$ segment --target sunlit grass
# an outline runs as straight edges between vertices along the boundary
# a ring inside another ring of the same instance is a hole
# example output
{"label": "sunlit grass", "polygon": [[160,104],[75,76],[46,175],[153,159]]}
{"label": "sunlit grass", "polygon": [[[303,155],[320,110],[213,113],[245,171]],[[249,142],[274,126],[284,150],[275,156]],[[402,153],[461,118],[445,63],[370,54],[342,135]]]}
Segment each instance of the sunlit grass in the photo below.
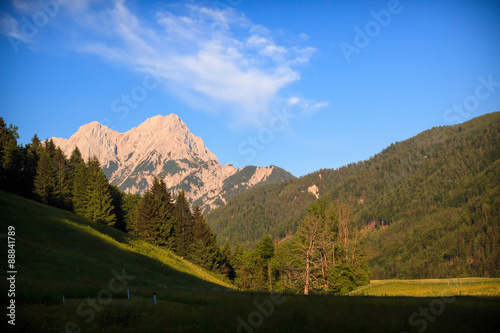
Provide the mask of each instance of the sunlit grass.
{"label": "sunlit grass", "polygon": [[370,284],[362,287],[350,293],[350,295],[383,296],[404,296],[423,297],[446,296],[500,296],[500,279],[496,278],[456,278],[454,279],[433,279],[411,280],[372,280]]}

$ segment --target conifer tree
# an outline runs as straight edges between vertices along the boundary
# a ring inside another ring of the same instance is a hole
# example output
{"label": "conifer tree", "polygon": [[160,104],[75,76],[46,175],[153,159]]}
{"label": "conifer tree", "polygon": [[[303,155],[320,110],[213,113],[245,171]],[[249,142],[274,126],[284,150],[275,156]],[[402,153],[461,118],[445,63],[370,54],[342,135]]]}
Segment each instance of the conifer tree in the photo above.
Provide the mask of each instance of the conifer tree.
{"label": "conifer tree", "polygon": [[53,204],[55,197],[54,193],[56,185],[56,176],[54,168],[48,152],[44,150],[41,155],[36,171],[36,175],[34,181],[34,193],[41,202],[47,204]]}
{"label": "conifer tree", "polygon": [[176,226],[176,222],[174,218],[174,206],[172,202],[171,194],[167,192],[166,185],[163,179],[155,177],[151,188],[151,192],[153,196],[155,211],[156,209],[156,223],[158,226],[158,237],[157,244],[171,248],[172,248],[175,242]]}
{"label": "conifer tree", "polygon": [[232,266],[233,257],[230,243],[228,238],[226,238],[226,240],[223,246],[222,251],[222,259],[223,261],[222,266],[222,270],[225,275],[231,280],[234,280],[235,276],[235,271],[233,265]]}
{"label": "conifer tree", "polygon": [[115,214],[116,220],[114,227],[117,229],[125,232],[126,230],[124,206],[124,200],[125,194],[120,190],[118,186],[114,185],[109,185],[109,190],[112,198],[113,212]]}
{"label": "conifer tree", "polygon": [[235,246],[232,257],[231,265],[232,265],[235,271],[237,271],[242,267],[242,263],[244,252],[243,247],[240,245],[242,244],[237,243]]}
{"label": "conifer tree", "polygon": [[20,167],[22,162],[19,148],[17,145],[17,139],[19,139],[18,128],[12,125],[7,126],[3,119],[0,116],[0,188],[12,192],[19,192],[18,189],[19,185],[16,180],[18,179],[20,172]]}
{"label": "conifer tree", "polygon": [[72,210],[71,197],[70,176],[68,166],[68,162],[64,154],[61,149],[57,147],[54,155],[53,162],[56,178],[56,185],[54,193],[55,194],[56,206],[68,210]]}
{"label": "conifer tree", "polygon": [[227,237],[226,239],[222,249],[222,253],[224,260],[228,262],[229,264],[232,260],[232,255],[231,246]]}
{"label": "conifer tree", "polygon": [[269,287],[270,292],[272,289],[272,278],[270,261],[274,257],[275,249],[271,235],[265,235],[258,244],[256,248],[256,253],[261,259],[260,263],[262,264],[263,279]]}
{"label": "conifer tree", "polygon": [[190,210],[189,204],[186,199],[184,191],[181,191],[178,196],[175,202],[175,214],[178,225],[178,229],[176,231],[177,248],[176,250],[179,255],[183,256],[187,255],[188,250],[190,245],[193,241],[193,218],[192,214]]}
{"label": "conifer tree", "polygon": [[223,256],[218,245],[216,237],[205,220],[201,212],[199,205],[196,205],[193,210],[192,219],[193,223],[192,232],[192,240],[189,245],[187,253],[188,259],[198,265],[210,270],[214,271],[219,269],[223,262]]}
{"label": "conifer tree", "polygon": [[56,152],[56,148],[57,148],[54,143],[52,139],[52,138],[50,139],[45,141],[44,144],[44,148],[48,153],[50,158],[53,159],[55,156]]}
{"label": "conifer tree", "polygon": [[76,147],[71,156],[70,161],[70,167],[72,170],[71,179],[71,183],[72,203],[74,212],[81,216],[86,216],[87,204],[88,200],[87,196],[87,192],[88,174],[87,166],[83,160]]}
{"label": "conifer tree", "polygon": [[156,214],[154,204],[154,199],[152,194],[149,188],[143,195],[140,201],[138,212],[137,223],[137,236],[143,240],[149,243],[154,244],[157,238],[158,234],[158,227],[156,223]]}
{"label": "conifer tree", "polygon": [[116,222],[116,217],[113,211],[112,199],[109,188],[109,184],[97,158],[94,156],[88,163],[88,172],[87,195],[88,199],[85,216],[95,222],[98,222],[112,226]]}
{"label": "conifer tree", "polygon": [[274,255],[274,246],[272,238],[270,235],[265,235],[261,240],[257,246],[256,250],[258,255],[266,262],[270,260]]}
{"label": "conifer tree", "polygon": [[33,188],[34,184],[34,179],[36,175],[36,170],[41,153],[43,149],[41,142],[36,134],[32,138],[31,142],[24,147],[21,147],[22,162],[21,181],[21,192],[23,197],[30,198],[34,198]]}
{"label": "conifer tree", "polygon": [[140,202],[137,221],[137,232],[140,237],[152,244],[160,246],[165,246],[175,251],[176,239],[175,240],[176,231],[174,213],[174,206],[171,201],[171,194],[166,190],[166,186],[163,180],[155,177],[151,189],[146,192]]}
{"label": "conifer tree", "polygon": [[71,169],[75,169],[79,163],[84,162],[84,161],[80,151],[78,147],[75,147],[71,154],[69,161],[70,170]]}
{"label": "conifer tree", "polygon": [[123,200],[123,209],[125,229],[127,232],[134,236],[138,236],[137,222],[139,209],[139,205],[142,197],[138,194],[125,194]]}

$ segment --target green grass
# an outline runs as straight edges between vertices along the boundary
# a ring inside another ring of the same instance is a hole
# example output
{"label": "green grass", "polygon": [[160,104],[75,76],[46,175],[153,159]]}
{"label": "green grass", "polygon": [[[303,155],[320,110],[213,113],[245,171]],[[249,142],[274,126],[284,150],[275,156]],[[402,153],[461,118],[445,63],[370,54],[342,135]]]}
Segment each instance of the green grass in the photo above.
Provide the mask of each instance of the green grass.
{"label": "green grass", "polygon": [[[168,251],[153,246],[112,228],[86,220],[72,213],[43,205],[35,202],[0,192],[0,208],[1,212],[0,233],[6,233],[9,225],[14,226],[16,230],[16,258],[18,297],[27,300],[59,300],[64,293],[68,298],[85,296],[96,292],[106,286],[113,277],[113,270],[121,273],[124,268],[126,274],[136,277],[128,283],[131,289],[147,289],[152,291],[167,290],[206,290],[232,288],[231,286],[208,272],[180,258]],[[3,271],[7,271],[7,260],[2,260],[0,265]],[[2,252],[6,254],[6,242],[2,241]]]}
{"label": "green grass", "polygon": [[[22,305],[18,311],[23,314],[17,328],[20,332],[63,332],[67,322],[73,322],[85,332],[238,332],[239,318],[249,323],[249,317],[256,325],[249,330],[241,329],[242,332],[381,332],[420,332],[423,327],[421,309],[431,309],[433,303],[440,299],[411,297],[347,297],[287,295],[281,298],[282,303],[269,306],[270,298],[269,294],[259,294],[232,292],[217,292],[159,294],[158,306],[153,305],[151,299],[141,298],[132,300],[118,299],[103,307],[102,311],[95,312],[95,318],[87,323],[88,316],[78,315],[77,308],[85,301],[81,299],[70,300],[65,306],[30,304]],[[498,298],[458,297],[445,304],[438,314],[431,317],[432,321],[426,321],[425,332],[496,332],[500,324],[500,302]],[[262,314],[254,303],[266,306],[269,316]],[[410,322],[410,317],[416,314],[414,321]]]}
{"label": "green grass", "polygon": [[456,278],[454,279],[434,279],[412,280],[372,280],[370,284],[359,288],[351,292],[350,295],[381,296],[402,296],[425,297],[450,296],[500,296],[500,278]]}
{"label": "green grass", "polygon": [[[16,290],[16,327],[8,325],[9,332],[64,332],[72,325],[84,332],[236,332],[240,324],[238,318],[247,322],[252,319],[259,324],[241,332],[402,332],[417,332],[422,326],[412,326],[408,319],[421,308],[428,308],[437,298],[407,297],[382,297],[364,296],[350,297],[283,295],[280,303],[272,303],[270,293],[239,293],[213,275],[166,251],[158,249],[114,229],[88,221],[73,214],[0,192],[0,233],[5,234],[9,225],[15,226],[17,271]],[[431,322],[427,323],[426,332],[495,332],[500,323],[500,297],[457,297]],[[110,298],[104,297],[114,276],[112,270],[121,271],[136,277],[129,282],[131,297],[128,301],[125,289],[112,293]],[[92,309],[88,301],[100,298],[103,303]],[[6,254],[5,238],[0,238],[1,252]],[[269,315],[262,314],[256,304],[263,304]],[[158,306],[153,306],[152,292],[157,292]],[[0,260],[2,271],[7,271],[6,260]],[[2,279],[2,293],[7,289],[6,280]],[[65,306],[61,303],[65,294]],[[7,326],[2,322],[0,327]]]}

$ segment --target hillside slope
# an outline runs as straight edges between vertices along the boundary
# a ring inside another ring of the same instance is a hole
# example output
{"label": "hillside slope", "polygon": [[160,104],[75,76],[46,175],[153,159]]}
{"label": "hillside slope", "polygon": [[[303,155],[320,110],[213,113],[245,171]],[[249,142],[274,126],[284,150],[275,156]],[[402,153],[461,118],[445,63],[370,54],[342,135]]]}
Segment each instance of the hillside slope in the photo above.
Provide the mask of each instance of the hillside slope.
{"label": "hillside slope", "polygon": [[[74,214],[0,191],[0,209],[2,213],[0,221],[0,228],[6,232],[8,226],[15,226],[16,260],[18,298],[31,300],[36,299],[60,300],[62,294],[69,298],[95,295],[100,290],[108,286],[109,281],[118,273],[133,276],[128,282],[132,294],[145,290],[153,291],[160,290],[202,290],[225,289],[228,285],[207,272],[167,251],[152,246],[117,230],[100,224],[91,222]],[[7,254],[6,239],[1,240],[2,252]],[[6,259],[0,266],[4,272],[8,270]],[[124,297],[123,291],[119,297]]]}
{"label": "hillside slope", "polygon": [[365,232],[373,278],[405,277],[409,278],[440,277],[460,275],[493,276],[499,268],[500,256],[499,218],[500,214],[500,111],[479,117],[459,125],[434,128],[405,141],[393,144],[368,160],[348,165],[335,170],[325,169],[287,182],[268,185],[250,190],[231,199],[226,206],[213,211],[207,217],[208,222],[221,239],[227,237],[233,242],[240,242],[248,247],[254,245],[266,232],[277,239],[293,232],[308,208],[318,198],[351,202],[353,227],[372,231]]}

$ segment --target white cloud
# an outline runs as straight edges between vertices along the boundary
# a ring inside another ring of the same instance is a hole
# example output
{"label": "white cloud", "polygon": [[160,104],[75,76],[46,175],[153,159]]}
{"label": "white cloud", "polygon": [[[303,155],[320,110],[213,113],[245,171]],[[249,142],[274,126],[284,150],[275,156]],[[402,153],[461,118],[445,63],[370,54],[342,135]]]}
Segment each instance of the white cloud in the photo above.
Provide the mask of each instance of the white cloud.
{"label": "white cloud", "polygon": [[[124,65],[138,71],[159,73],[168,89],[194,107],[214,112],[223,111],[230,112],[232,123],[260,125],[270,116],[270,105],[277,100],[287,100],[281,96],[283,88],[301,79],[296,66],[309,61],[317,49],[295,45],[281,45],[274,40],[272,32],[264,26],[254,24],[242,14],[233,9],[219,10],[194,5],[174,6],[176,11],[158,10],[153,17],[143,18],[128,8],[124,0],[117,0],[110,6],[95,0],[78,0],[64,11],[80,29],[79,33],[71,35],[85,36],[83,40],[72,41],[77,52],[97,55],[110,62]],[[1,18],[0,24],[10,26],[11,36],[16,30],[15,21]],[[26,11],[25,1],[15,0],[15,6]]]}

